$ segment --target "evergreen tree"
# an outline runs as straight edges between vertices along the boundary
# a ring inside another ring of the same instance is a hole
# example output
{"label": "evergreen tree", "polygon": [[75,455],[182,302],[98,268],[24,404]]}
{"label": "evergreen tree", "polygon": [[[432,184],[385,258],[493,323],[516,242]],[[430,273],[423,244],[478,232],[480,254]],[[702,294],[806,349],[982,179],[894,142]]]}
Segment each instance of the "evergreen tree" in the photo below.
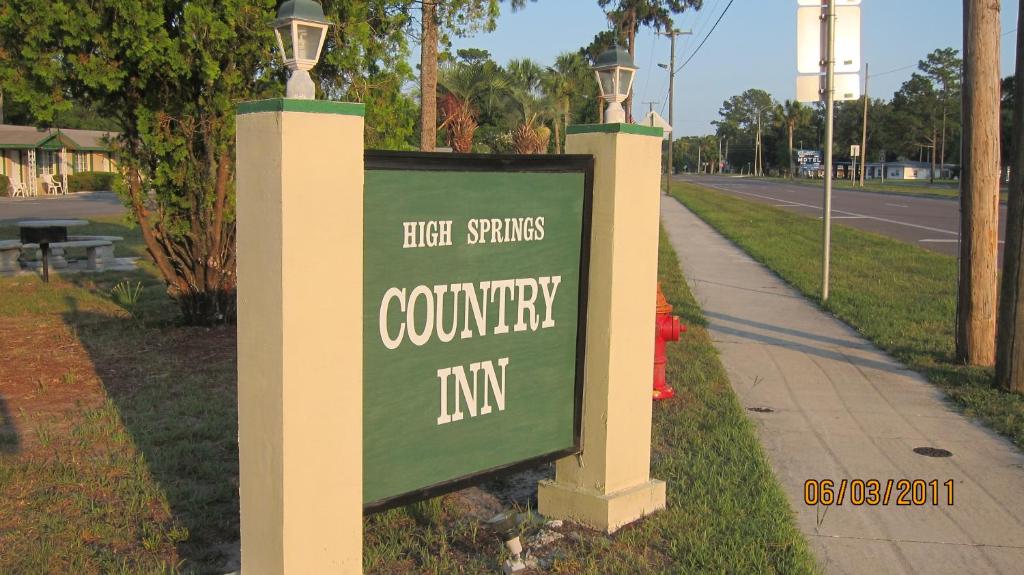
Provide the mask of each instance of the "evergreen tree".
{"label": "evergreen tree", "polygon": [[[117,123],[120,134],[113,143],[122,177],[114,186],[141,229],[146,248],[189,324],[207,324],[231,321],[235,315],[234,116],[238,102],[282,94],[285,74],[276,52],[271,23],[276,14],[276,0],[222,0],[216,3],[175,0],[8,0],[0,11],[0,82],[9,101],[28,107],[28,115],[36,122],[49,123],[73,108],[75,102],[83,102]],[[405,50],[402,32],[407,18],[394,2],[378,0],[327,3],[327,17],[334,22],[325,41],[324,56],[312,75],[320,91],[331,96],[368,93],[356,80],[400,72]]]}

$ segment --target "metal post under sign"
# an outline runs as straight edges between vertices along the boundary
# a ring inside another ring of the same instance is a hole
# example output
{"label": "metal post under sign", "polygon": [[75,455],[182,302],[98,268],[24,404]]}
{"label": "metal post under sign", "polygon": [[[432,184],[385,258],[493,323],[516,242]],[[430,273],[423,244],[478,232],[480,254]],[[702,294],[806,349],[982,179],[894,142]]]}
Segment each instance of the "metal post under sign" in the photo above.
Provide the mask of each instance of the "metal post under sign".
{"label": "metal post under sign", "polygon": [[858,159],[860,155],[860,145],[855,144],[850,146],[850,155],[853,161],[851,179],[856,180],[856,175],[858,172]]}
{"label": "metal post under sign", "polygon": [[822,304],[827,303],[829,291],[831,224],[831,203],[833,155],[834,90],[835,58],[834,50],[835,29],[834,25],[835,15],[835,8],[834,3],[828,5],[826,15],[827,40],[826,57],[826,114],[824,191],[823,214],[822,296]]}
{"label": "metal post under sign", "polygon": [[822,274],[822,304],[827,303],[829,294],[831,223],[831,203],[833,155],[834,101],[838,100],[854,100],[859,98],[860,44],[860,0],[831,0],[827,4],[821,0],[798,0],[797,23],[797,100],[802,101],[824,101],[826,105],[826,125],[825,129]]}

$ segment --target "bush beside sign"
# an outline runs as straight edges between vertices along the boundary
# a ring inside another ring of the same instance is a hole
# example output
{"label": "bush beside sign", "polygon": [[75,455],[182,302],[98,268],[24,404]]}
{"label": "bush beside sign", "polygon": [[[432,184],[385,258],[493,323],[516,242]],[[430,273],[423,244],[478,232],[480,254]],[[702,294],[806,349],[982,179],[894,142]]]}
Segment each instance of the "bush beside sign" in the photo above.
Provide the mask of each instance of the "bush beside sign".
{"label": "bush beside sign", "polygon": [[538,463],[579,452],[586,300],[593,162],[590,156],[549,157],[367,152],[364,201],[363,502],[367,512],[381,509],[463,486],[489,473]]}

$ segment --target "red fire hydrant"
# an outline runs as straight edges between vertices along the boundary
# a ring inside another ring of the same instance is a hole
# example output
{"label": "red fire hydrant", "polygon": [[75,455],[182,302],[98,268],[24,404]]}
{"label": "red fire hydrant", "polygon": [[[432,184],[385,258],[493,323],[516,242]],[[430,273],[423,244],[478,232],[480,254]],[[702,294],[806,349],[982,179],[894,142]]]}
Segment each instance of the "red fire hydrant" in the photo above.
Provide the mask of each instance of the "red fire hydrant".
{"label": "red fire hydrant", "polygon": [[653,389],[653,400],[669,399],[675,395],[675,390],[666,382],[666,343],[670,341],[679,341],[681,333],[687,331],[677,316],[671,315],[673,308],[664,297],[659,282],[657,290],[657,298],[655,336],[654,376]]}

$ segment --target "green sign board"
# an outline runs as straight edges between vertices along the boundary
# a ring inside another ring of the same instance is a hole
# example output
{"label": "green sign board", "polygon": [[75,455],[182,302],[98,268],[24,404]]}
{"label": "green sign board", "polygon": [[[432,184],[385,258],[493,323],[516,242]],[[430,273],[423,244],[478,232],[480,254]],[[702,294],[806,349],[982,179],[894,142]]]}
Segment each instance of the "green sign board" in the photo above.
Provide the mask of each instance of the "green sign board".
{"label": "green sign board", "polygon": [[364,508],[371,512],[471,484],[485,475],[547,461],[579,451],[586,292],[593,165],[591,156],[512,156],[366,152],[364,211],[364,378],[363,382]]}

